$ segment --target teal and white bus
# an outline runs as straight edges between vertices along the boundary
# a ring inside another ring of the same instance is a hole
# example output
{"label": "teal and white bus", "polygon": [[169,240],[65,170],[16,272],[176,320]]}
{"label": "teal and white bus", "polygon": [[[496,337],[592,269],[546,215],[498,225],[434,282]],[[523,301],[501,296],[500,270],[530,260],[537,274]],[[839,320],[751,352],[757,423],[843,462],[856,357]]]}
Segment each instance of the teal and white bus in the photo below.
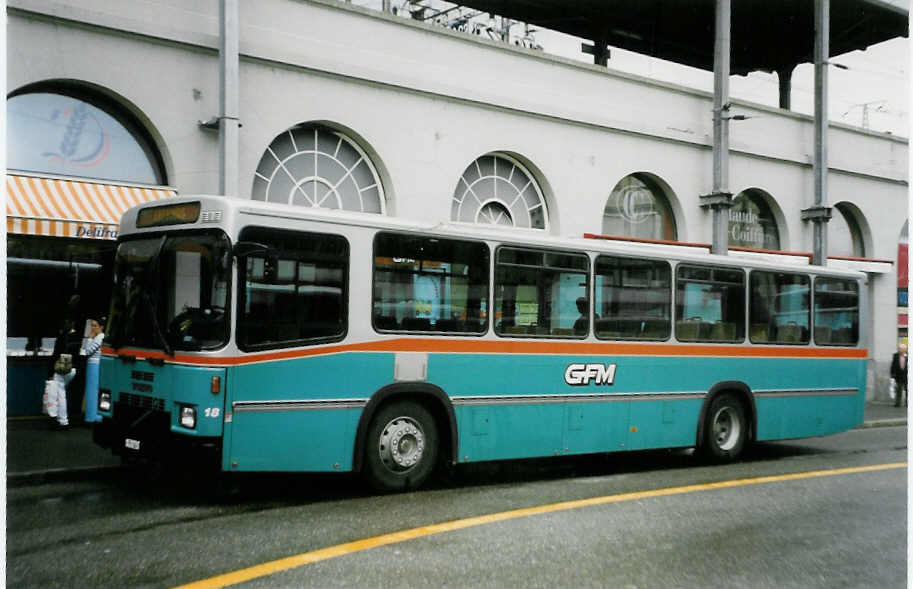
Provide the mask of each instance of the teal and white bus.
{"label": "teal and white bus", "polygon": [[866,289],[863,273],[689,252],[687,248],[586,238],[555,238],[533,231],[458,224],[427,225],[380,216],[203,196],[133,207],[123,216],[115,261],[115,284],[102,362],[96,440],[122,456],[147,456],[167,460],[196,453],[225,472],[361,472],[379,491],[419,487],[438,464],[693,446],[720,462],[735,459],[749,442],[818,436],[847,430],[863,422],[867,351],[861,330]]}

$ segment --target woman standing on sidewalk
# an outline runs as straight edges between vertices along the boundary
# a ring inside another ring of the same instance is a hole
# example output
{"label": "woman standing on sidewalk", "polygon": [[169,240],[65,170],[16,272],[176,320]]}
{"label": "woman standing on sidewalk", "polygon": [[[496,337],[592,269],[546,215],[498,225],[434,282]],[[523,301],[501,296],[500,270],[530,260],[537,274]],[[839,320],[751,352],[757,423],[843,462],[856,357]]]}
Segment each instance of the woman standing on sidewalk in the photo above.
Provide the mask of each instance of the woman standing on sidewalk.
{"label": "woman standing on sidewalk", "polygon": [[898,351],[893,355],[890,370],[890,376],[895,382],[895,398],[894,403],[895,407],[906,406],[907,402],[906,396],[907,390],[907,350],[905,344],[898,344]]}
{"label": "woman standing on sidewalk", "polygon": [[89,340],[85,349],[87,359],[85,377],[85,422],[90,423],[101,422],[101,417],[97,414],[98,404],[98,397],[100,352],[104,336],[100,323],[92,318],[90,322]]}

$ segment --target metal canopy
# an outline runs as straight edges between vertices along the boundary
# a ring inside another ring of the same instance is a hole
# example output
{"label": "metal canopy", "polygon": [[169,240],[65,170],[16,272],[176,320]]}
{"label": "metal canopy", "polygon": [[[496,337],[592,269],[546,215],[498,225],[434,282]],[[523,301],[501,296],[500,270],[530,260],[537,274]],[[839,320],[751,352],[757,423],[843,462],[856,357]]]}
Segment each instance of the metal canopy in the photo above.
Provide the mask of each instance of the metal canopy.
{"label": "metal canopy", "polygon": [[[459,0],[462,5],[587,39],[595,42],[706,70],[713,71],[715,0],[526,0]],[[814,0],[732,0],[731,17],[731,73],[743,75],[756,71],[789,73],[798,64],[812,61],[814,42]],[[830,55],[834,56],[865,48],[889,39],[908,35],[908,14],[905,8],[885,0],[832,0],[830,8]]]}

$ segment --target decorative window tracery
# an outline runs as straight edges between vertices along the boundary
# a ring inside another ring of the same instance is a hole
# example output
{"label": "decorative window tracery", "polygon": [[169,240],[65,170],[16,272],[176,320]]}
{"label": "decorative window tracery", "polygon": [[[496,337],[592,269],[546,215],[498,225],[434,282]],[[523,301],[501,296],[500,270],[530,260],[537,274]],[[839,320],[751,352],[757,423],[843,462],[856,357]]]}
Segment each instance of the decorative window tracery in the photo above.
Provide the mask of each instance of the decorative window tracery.
{"label": "decorative window tracery", "polygon": [[358,145],[344,134],[320,125],[300,125],[279,134],[267,148],[256,170],[252,191],[252,199],[309,207],[337,209],[383,214],[385,210],[383,187],[371,160]]}
{"label": "decorative window tracery", "polygon": [[467,167],[457,183],[452,203],[451,220],[461,222],[510,226],[545,230],[548,226],[547,211],[541,189],[529,171],[514,159],[502,154],[489,154],[479,158]]}

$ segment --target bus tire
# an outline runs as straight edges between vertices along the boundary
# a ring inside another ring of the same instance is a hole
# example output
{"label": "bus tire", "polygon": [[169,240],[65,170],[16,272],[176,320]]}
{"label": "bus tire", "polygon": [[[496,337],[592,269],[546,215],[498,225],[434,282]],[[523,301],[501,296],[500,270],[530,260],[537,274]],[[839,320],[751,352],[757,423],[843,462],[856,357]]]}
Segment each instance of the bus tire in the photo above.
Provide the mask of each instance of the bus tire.
{"label": "bus tire", "polygon": [[730,462],[736,459],[741,453],[745,445],[748,434],[748,424],[744,407],[737,397],[729,392],[716,396],[709,406],[705,421],[702,448],[703,455],[708,459],[714,462]]}
{"label": "bus tire", "polygon": [[366,439],[364,473],[369,483],[375,490],[383,492],[399,491],[418,487],[425,482],[432,472],[436,463],[439,449],[438,429],[433,416],[424,406],[411,401],[398,401],[383,406],[373,417],[368,428]]}

